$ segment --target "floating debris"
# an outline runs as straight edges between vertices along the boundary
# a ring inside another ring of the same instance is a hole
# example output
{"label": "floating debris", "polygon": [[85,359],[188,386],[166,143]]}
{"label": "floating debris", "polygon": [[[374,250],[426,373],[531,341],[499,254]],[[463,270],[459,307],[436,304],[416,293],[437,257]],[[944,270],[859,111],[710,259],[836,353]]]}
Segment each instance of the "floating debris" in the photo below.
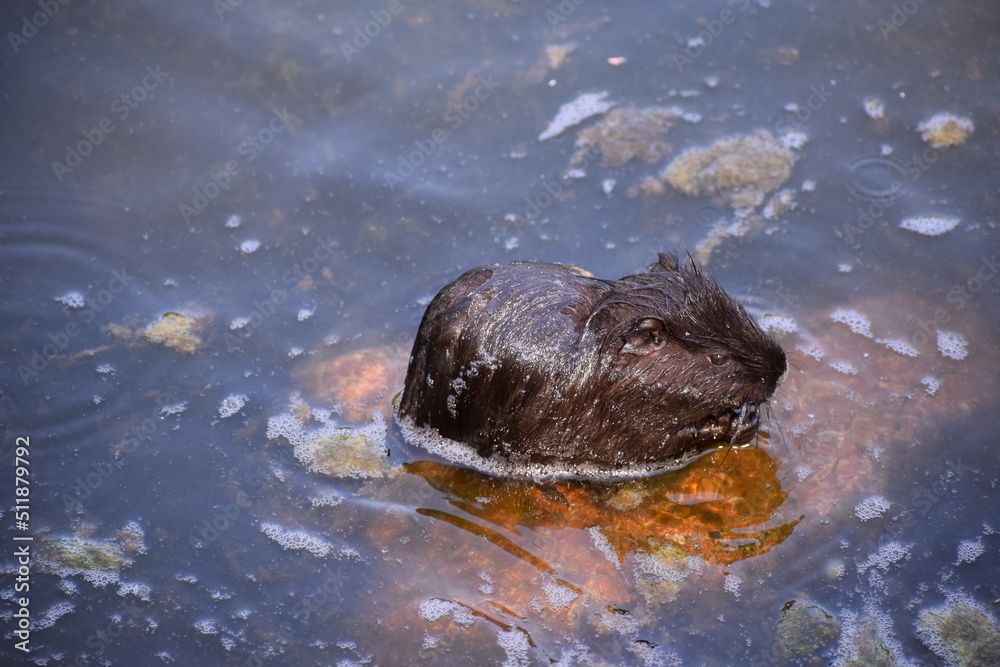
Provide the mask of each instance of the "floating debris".
{"label": "floating debris", "polygon": [[921,138],[935,148],[945,148],[963,143],[974,130],[973,121],[967,117],[962,117],[946,112],[937,114],[917,126],[917,131],[921,132]]}
{"label": "floating debris", "polygon": [[78,309],[82,308],[86,305],[85,296],[76,290],[55,298],[57,302],[68,308],[74,309]]}
{"label": "floating debris", "polygon": [[883,104],[879,99],[872,97],[864,98],[863,105],[865,113],[868,117],[874,120],[882,120],[885,116],[885,109]]}
{"label": "floating debris", "polygon": [[148,341],[155,344],[160,344],[172,349],[189,354],[196,352],[203,347],[204,343],[198,335],[199,330],[203,328],[204,320],[202,316],[191,316],[175,312],[169,312],[155,322],[146,327],[143,332]]}
{"label": "floating debris", "polygon": [[132,565],[134,556],[145,553],[144,532],[137,522],[132,521],[128,523],[110,539],[94,539],[89,536],[90,530],[81,535],[68,536],[42,535],[38,537],[39,567],[41,571],[53,573],[63,577],[82,574],[90,581],[101,585],[118,580],[116,573]]}
{"label": "floating debris", "polygon": [[672,150],[664,137],[676,121],[681,118],[682,112],[676,108],[653,107],[639,110],[633,107],[612,109],[601,121],[579,132],[576,142],[577,149],[569,161],[570,166],[580,164],[592,150],[600,151],[605,165],[619,166],[637,158],[651,164],[659,161]]}
{"label": "floating debris", "polygon": [[929,236],[939,236],[954,229],[959,224],[960,219],[956,218],[952,218],[936,215],[925,215],[905,219],[899,224],[900,228],[905,229]]}
{"label": "floating debris", "polygon": [[538,137],[539,142],[558,136],[570,127],[574,126],[593,116],[603,114],[614,107],[614,103],[606,100],[609,94],[606,90],[600,92],[583,94],[574,100],[561,106],[556,116],[549,125]]}
{"label": "floating debris", "polygon": [[[294,456],[312,472],[338,477],[370,478],[383,477],[388,471],[386,440],[386,423],[380,412],[373,412],[372,421],[368,426],[361,428],[337,425],[332,419],[329,411],[311,410],[302,402],[294,402],[289,412],[272,417],[268,420],[266,435],[268,439],[284,438],[293,448]],[[318,421],[322,426],[315,429],[307,429],[306,420]]]}
{"label": "floating debris", "polygon": [[336,477],[382,477],[387,471],[387,453],[384,446],[355,429],[344,427],[338,435],[322,435],[295,449],[296,458],[305,463],[310,470]]}
{"label": "floating debris", "polygon": [[260,240],[254,239],[249,239],[241,243],[239,249],[244,254],[250,254],[256,252],[259,248],[261,244]]}
{"label": "floating debris", "polygon": [[721,139],[707,148],[690,148],[672,161],[660,177],[646,179],[640,189],[647,194],[661,194],[668,184],[688,195],[695,196],[709,194],[737,209],[753,208],[763,203],[765,195],[781,186],[790,177],[796,154],[765,130],[757,130],[748,135]]}

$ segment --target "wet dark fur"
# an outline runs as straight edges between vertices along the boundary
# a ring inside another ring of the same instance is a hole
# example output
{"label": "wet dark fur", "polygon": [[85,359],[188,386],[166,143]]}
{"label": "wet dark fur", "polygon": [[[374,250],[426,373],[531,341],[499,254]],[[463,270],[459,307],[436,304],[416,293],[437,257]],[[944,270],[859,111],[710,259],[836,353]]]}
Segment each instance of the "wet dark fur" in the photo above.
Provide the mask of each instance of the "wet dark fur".
{"label": "wet dark fur", "polygon": [[584,464],[613,468],[668,461],[718,443],[747,443],[757,432],[760,405],[770,399],[786,369],[785,353],[712,278],[669,254],[664,254],[644,272],[615,281],[586,277],[563,265],[529,262],[489,265],[470,270],[440,291],[426,311],[413,348],[399,412],[419,426],[431,426],[444,436],[471,446],[483,457],[501,456],[516,463]]}

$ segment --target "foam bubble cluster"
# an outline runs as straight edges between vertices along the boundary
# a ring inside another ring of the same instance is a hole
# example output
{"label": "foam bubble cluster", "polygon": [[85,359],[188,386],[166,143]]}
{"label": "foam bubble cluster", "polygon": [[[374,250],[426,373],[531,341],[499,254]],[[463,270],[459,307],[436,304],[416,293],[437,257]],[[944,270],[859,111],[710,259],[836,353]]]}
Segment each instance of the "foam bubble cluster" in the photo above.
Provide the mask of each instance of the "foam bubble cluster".
{"label": "foam bubble cluster", "polygon": [[325,558],[335,551],[335,545],[305,531],[287,529],[277,524],[265,522],[260,525],[260,529],[267,537],[281,545],[283,549],[292,550],[305,550],[319,558]]}
{"label": "foam bubble cluster", "polygon": [[898,541],[892,541],[882,545],[876,552],[870,555],[866,561],[857,564],[858,573],[863,573],[872,568],[877,568],[885,571],[893,564],[901,560],[908,559],[910,555],[912,544],[905,544]]}
{"label": "foam bubble cluster", "polygon": [[258,239],[249,239],[240,243],[240,251],[244,254],[250,254],[257,251],[262,243]]}
{"label": "foam bubble cluster", "polygon": [[887,499],[879,495],[873,495],[866,498],[856,505],[854,509],[855,516],[861,520],[864,521],[880,517],[888,510],[891,504]]}
{"label": "foam bubble cluster", "polygon": [[469,445],[441,436],[434,428],[417,426],[411,418],[400,416],[397,411],[396,420],[406,442],[443,458],[459,466],[473,469],[495,477],[524,477],[537,480],[580,476],[609,479],[621,479],[641,477],[682,465],[690,459],[683,458],[669,465],[655,464],[640,464],[619,468],[604,468],[591,464],[581,463],[577,464],[562,462],[550,464],[513,462],[496,455],[489,458],[482,457]]}
{"label": "foam bubble cluster", "polygon": [[912,344],[905,340],[901,339],[885,339],[879,338],[874,341],[885,346],[891,350],[903,356],[911,357],[915,357],[919,356],[919,352]]}
{"label": "foam bubble cluster", "polygon": [[766,332],[787,333],[793,333],[798,331],[798,324],[794,318],[785,315],[771,314],[766,314],[760,318],[760,325]]}
{"label": "foam bubble cluster", "polygon": [[885,109],[883,104],[879,99],[872,97],[866,97],[863,102],[863,107],[866,115],[873,120],[882,120],[885,116]]}
{"label": "foam bubble cluster", "polygon": [[985,548],[980,537],[974,540],[964,540],[960,541],[957,550],[957,558],[956,565],[963,563],[972,563],[985,552]]}
{"label": "foam bubble cluster", "polygon": [[857,310],[849,309],[836,309],[830,316],[832,321],[846,324],[850,330],[854,333],[862,335],[868,338],[874,338],[873,334],[871,330],[871,323],[869,319]]}
{"label": "foam bubble cluster", "polygon": [[549,603],[555,610],[564,607],[569,607],[579,596],[578,592],[554,580],[547,580],[542,582],[542,588]]}
{"label": "foam bubble cluster", "polygon": [[725,576],[723,589],[727,592],[732,593],[738,600],[740,597],[740,587],[743,582],[743,578],[733,572]]}
{"label": "foam bubble cluster", "polygon": [[246,404],[248,399],[246,395],[238,394],[234,394],[223,399],[218,411],[220,418],[228,418],[238,413]]}
{"label": "foam bubble cluster", "polygon": [[830,362],[830,367],[837,371],[846,375],[857,375],[859,371],[852,363],[845,361],[838,361],[836,362]]}
{"label": "foam bubble cluster", "polygon": [[967,348],[968,342],[965,337],[957,333],[939,331],[937,334],[937,346],[942,355],[949,358],[957,360],[962,360],[967,356],[968,352]]}
{"label": "foam bubble cluster", "polygon": [[952,218],[936,215],[925,215],[905,219],[899,224],[900,228],[915,232],[923,235],[932,236],[938,236],[953,230],[959,224],[960,219],[956,218]]}
{"label": "foam bubble cluster", "polygon": [[55,298],[55,300],[67,308],[78,309],[85,307],[85,297],[81,292],[73,291]]}

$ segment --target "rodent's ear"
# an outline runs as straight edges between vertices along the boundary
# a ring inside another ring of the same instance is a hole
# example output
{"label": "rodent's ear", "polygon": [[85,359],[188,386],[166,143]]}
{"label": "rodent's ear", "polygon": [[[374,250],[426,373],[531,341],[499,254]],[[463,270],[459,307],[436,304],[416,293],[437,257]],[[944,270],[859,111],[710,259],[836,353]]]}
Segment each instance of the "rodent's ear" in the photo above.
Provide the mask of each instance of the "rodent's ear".
{"label": "rodent's ear", "polygon": [[624,337],[625,341],[620,353],[642,355],[661,350],[667,343],[667,337],[665,324],[661,319],[654,317],[644,317],[636,320]]}

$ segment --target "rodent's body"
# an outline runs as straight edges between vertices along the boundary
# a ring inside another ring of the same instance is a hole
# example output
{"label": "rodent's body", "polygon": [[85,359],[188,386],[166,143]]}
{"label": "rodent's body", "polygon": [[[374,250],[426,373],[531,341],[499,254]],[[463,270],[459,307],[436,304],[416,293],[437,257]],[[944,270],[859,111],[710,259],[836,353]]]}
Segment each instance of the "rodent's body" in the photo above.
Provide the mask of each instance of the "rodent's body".
{"label": "rodent's body", "polygon": [[616,280],[596,279],[564,265],[523,262],[474,268],[441,290],[427,309],[415,341],[399,410],[400,416],[474,449],[481,457],[521,465],[612,470],[663,463],[718,443],[749,441],[757,431],[760,405],[770,398],[786,369],[784,352],[715,281],[670,255],[660,254],[659,261],[645,272]]}

